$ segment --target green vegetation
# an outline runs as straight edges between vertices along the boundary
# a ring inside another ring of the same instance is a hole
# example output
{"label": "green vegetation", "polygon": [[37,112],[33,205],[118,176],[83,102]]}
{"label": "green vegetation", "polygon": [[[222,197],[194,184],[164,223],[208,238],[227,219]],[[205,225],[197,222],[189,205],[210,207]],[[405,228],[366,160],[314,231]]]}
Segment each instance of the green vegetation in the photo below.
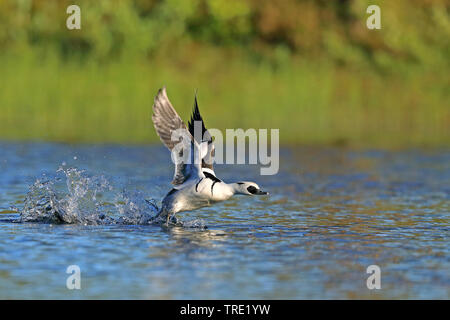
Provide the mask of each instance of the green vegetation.
{"label": "green vegetation", "polygon": [[382,30],[368,30],[365,25],[367,7],[371,1],[259,1],[255,0],[123,1],[76,1],[81,8],[82,29],[70,31],[65,27],[66,9],[72,1],[28,1],[2,0],[0,4],[0,139],[81,142],[147,143],[158,140],[150,122],[150,110],[156,90],[163,85],[167,86],[169,96],[182,117],[187,119],[193,103],[194,91],[198,88],[199,104],[209,126],[219,128],[280,128],[280,137],[283,143],[313,144],[332,144],[374,147],[399,147],[450,146],[449,67],[450,30],[449,7],[447,1],[374,1],[381,6]]}

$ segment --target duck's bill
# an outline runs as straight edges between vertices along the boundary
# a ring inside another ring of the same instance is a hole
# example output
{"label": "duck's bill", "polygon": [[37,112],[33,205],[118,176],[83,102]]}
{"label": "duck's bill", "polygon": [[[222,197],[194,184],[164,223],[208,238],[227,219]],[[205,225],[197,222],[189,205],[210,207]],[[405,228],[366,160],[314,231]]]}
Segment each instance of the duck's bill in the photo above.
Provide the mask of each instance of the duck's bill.
{"label": "duck's bill", "polygon": [[255,195],[269,195],[269,193],[264,191],[258,190],[255,192]]}

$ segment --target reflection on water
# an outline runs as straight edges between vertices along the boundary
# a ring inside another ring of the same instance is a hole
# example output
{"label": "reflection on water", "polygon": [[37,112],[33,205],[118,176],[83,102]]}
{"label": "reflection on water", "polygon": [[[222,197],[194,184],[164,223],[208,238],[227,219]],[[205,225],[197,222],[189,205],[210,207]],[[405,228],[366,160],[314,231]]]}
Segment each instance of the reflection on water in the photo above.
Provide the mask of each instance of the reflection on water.
{"label": "reflection on water", "polygon": [[[321,148],[294,148],[281,150],[280,173],[275,176],[258,176],[259,168],[252,166],[219,166],[216,171],[226,181],[253,180],[271,193],[270,197],[237,197],[219,205],[180,215],[184,221],[203,221],[208,226],[207,230],[139,225],[63,225],[43,223],[11,223],[19,217],[9,207],[22,207],[29,188],[41,174],[53,181],[57,176],[56,169],[65,161],[68,167],[83,168],[92,175],[103,176],[118,190],[124,190],[125,194],[144,194],[143,198],[161,199],[170,188],[172,168],[166,164],[170,156],[162,147],[72,146],[53,144],[20,144],[0,143],[0,298],[257,298],[371,298],[450,298],[449,210],[450,198],[450,153],[446,151],[357,151]],[[66,290],[66,267],[72,264],[80,265],[82,276],[82,290]],[[366,268],[373,264],[380,266],[382,274],[382,290],[368,290],[366,286]],[[93,209],[106,213],[114,207],[107,198],[108,188],[97,195],[102,205]]]}

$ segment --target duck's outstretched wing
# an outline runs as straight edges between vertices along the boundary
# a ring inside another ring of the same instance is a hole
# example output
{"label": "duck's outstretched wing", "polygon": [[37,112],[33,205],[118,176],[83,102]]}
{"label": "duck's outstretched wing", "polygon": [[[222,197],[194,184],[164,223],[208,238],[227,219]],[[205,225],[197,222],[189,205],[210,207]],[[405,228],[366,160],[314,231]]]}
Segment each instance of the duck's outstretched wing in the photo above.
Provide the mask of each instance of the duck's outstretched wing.
{"label": "duck's outstretched wing", "polygon": [[[209,132],[206,128],[198,107],[197,96],[195,96],[193,112],[190,120],[188,124],[190,134],[194,137],[195,141],[200,145],[202,164],[201,165],[202,169],[206,168],[211,170],[214,175],[213,163],[215,151],[215,149],[211,134]],[[194,129],[198,128],[197,131]]]}
{"label": "duck's outstretched wing", "polygon": [[[200,153],[200,149],[199,145],[188,131],[185,124],[175,110],[168,99],[165,87],[159,90],[154,100],[152,120],[157,133],[164,145],[173,153],[172,157],[175,162],[175,171],[172,183],[177,187],[190,179],[195,179],[204,177],[201,168]],[[190,158],[186,161],[182,161],[183,153],[186,148],[183,149],[183,145],[190,148]]]}

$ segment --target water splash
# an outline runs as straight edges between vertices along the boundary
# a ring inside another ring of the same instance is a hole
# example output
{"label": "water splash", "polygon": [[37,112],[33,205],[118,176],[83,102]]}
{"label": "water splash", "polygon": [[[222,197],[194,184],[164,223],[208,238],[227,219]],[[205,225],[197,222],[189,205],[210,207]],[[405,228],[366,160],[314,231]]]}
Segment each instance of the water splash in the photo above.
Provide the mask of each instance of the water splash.
{"label": "water splash", "polygon": [[131,192],[124,190],[118,192],[104,176],[89,176],[86,171],[71,167],[67,168],[64,165],[57,170],[57,175],[63,175],[65,179],[65,186],[60,184],[64,179],[58,176],[53,179],[46,178],[37,180],[31,185],[24,201],[22,210],[16,209],[20,214],[20,222],[62,223],[94,225],[105,224],[148,224],[153,220],[158,212],[158,207],[154,199],[147,200],[141,192]]}
{"label": "water splash", "polygon": [[[121,193],[116,196],[115,206],[119,214],[118,221],[123,224],[150,224],[159,210],[155,200],[153,199],[147,200],[140,191],[136,191],[131,193],[124,189]],[[149,215],[149,211],[154,212]]]}

